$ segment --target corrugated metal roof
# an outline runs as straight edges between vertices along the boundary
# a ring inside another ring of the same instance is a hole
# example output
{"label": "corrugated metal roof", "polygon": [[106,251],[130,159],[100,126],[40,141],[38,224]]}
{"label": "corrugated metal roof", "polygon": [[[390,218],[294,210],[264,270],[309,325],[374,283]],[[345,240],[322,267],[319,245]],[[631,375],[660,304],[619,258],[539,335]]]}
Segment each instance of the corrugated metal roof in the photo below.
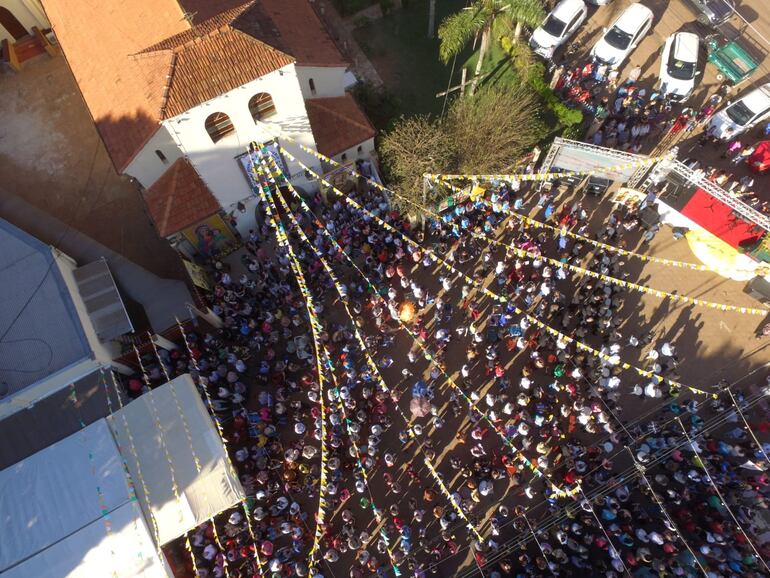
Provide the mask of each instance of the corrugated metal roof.
{"label": "corrugated metal roof", "polygon": [[105,259],[103,258],[78,268],[73,272],[77,283],[79,292],[98,337],[102,342],[114,339],[134,330],[117,287]]}
{"label": "corrugated metal roof", "polygon": [[93,356],[87,340],[68,289],[56,263],[50,247],[5,221],[0,219],[0,336],[4,336],[0,342],[0,398],[13,395],[51,374]]}

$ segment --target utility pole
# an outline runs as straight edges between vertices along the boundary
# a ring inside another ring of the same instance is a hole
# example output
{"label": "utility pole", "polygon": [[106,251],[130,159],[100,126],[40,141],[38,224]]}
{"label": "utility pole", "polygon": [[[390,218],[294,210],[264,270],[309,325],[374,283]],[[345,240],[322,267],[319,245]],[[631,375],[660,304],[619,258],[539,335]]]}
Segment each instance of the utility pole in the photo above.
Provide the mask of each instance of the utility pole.
{"label": "utility pole", "polygon": [[434,38],[435,26],[435,18],[436,0],[429,0],[429,11],[428,34],[428,38]]}

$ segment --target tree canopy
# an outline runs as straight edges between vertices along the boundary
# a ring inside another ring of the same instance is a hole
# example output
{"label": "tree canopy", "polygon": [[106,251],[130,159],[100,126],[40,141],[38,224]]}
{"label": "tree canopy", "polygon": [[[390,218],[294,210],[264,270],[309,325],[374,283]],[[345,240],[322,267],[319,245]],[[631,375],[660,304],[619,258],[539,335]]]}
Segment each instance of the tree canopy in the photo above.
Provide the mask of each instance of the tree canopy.
{"label": "tree canopy", "polygon": [[[392,188],[417,204],[434,203],[437,195],[423,188],[423,173],[481,173],[510,172],[521,158],[544,136],[538,100],[525,86],[510,90],[490,88],[478,92],[474,97],[457,99],[451,105],[447,115],[443,120],[422,116],[399,119],[391,130],[384,134],[379,150]],[[411,205],[394,198],[394,203],[407,213],[419,215],[420,211]]]}

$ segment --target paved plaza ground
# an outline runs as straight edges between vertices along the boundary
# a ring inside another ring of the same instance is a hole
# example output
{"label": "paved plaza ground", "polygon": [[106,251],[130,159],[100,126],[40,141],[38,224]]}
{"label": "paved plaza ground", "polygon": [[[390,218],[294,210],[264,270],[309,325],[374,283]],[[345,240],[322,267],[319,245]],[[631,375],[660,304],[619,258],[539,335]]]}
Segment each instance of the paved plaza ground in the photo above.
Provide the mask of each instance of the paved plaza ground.
{"label": "paved plaza ground", "polygon": [[[622,360],[647,370],[651,366],[645,355],[651,347],[659,349],[665,341],[674,344],[679,355],[679,382],[711,392],[718,391],[717,383],[723,379],[746,391],[756,391],[755,384],[764,382],[770,362],[770,340],[757,338],[757,329],[769,320],[762,316],[751,316],[696,306],[684,306],[649,295],[626,292],[619,315],[624,321],[620,330],[626,337],[652,331],[654,335],[651,346],[640,349],[625,346],[620,353]],[[430,365],[418,355],[416,363],[409,363],[406,353],[413,348],[413,340],[404,330],[396,330],[394,347],[378,353],[377,360],[386,383],[403,394],[398,405],[408,417],[411,385],[420,378],[437,386],[436,402],[446,423],[440,430],[429,425],[429,417],[414,421],[423,425],[425,435],[402,446],[396,435],[405,425],[394,411],[391,415],[394,426],[383,435],[381,447],[397,453],[396,466],[387,470],[381,466],[370,475],[370,485],[378,507],[385,510],[395,503],[407,520],[411,514],[407,502],[411,497],[421,504],[423,488],[433,485],[422,456],[428,439],[436,451],[435,463],[448,487],[456,490],[462,483],[462,475],[448,467],[449,457],[458,457],[466,464],[472,463],[470,430],[476,425],[469,420],[465,401],[456,416],[451,410],[452,387],[442,378],[430,380]],[[729,280],[713,272],[691,271],[627,257],[623,269],[627,281],[670,292],[729,305],[762,307],[742,291],[744,283]],[[488,520],[500,503],[525,507],[528,518],[535,527],[553,519],[542,497],[543,483],[522,469],[519,484],[509,480],[496,481],[493,495],[483,497],[474,519],[480,528],[488,528]],[[616,428],[635,432],[651,420],[672,418],[667,409],[671,399],[641,399],[629,393],[634,384],[648,381],[631,370],[622,373],[621,400],[613,415]],[[466,393],[474,392],[480,396],[479,406],[483,412],[486,393],[500,393],[484,370],[485,358],[473,362],[471,376],[463,382],[459,369],[467,362],[466,349],[470,342],[468,337],[453,336],[444,357],[447,371]],[[630,250],[662,258],[698,263],[685,239],[675,240],[668,227],[664,227],[649,246],[642,245],[639,233],[622,236]],[[461,523],[448,532],[461,547],[457,554],[444,559],[434,567],[439,576],[485,575],[474,562],[470,545],[474,537]],[[424,268],[420,265],[408,276],[452,304],[455,310],[451,330],[468,323],[459,307],[461,283],[456,280],[450,292],[442,291],[439,278],[447,273],[439,266]],[[512,400],[519,392],[517,381],[529,357],[530,349],[503,354],[501,359],[513,385],[506,393]],[[590,216],[593,232],[602,226],[613,207],[608,198],[580,197]],[[488,247],[480,240],[476,258],[456,267],[496,291],[492,278],[479,273],[481,253]],[[345,507],[352,509],[358,522],[374,534],[378,527],[367,510],[349,502],[332,509],[335,524]],[[566,441],[580,440],[591,445],[607,440],[606,434],[587,435],[579,426],[573,430],[565,421],[561,422]],[[482,311],[480,323],[484,332],[495,305],[476,291],[470,298]],[[614,449],[615,471],[633,472],[632,464],[622,445]],[[491,429],[482,442],[489,456],[502,451],[504,445]],[[345,322],[345,312],[337,305],[324,310],[325,322]],[[530,190],[525,212],[534,218],[543,219],[543,210],[535,206],[537,194]],[[566,468],[557,452],[553,452],[550,474],[558,481]],[[346,575],[346,564],[323,564],[323,571],[331,577]],[[428,540],[439,541],[440,526],[429,510]],[[365,335],[378,335],[368,312],[361,316]],[[397,494],[384,481],[386,471],[403,487]],[[521,536],[507,527],[498,541],[503,543]],[[707,398],[683,390],[679,400],[696,399],[704,403]],[[565,191],[557,199],[557,207],[577,199]],[[601,344],[599,337],[587,337],[586,342],[597,349]],[[537,372],[536,383],[545,386],[547,376]],[[383,354],[393,357],[394,363],[385,369]],[[700,413],[708,419],[717,419],[706,407]],[[415,376],[404,379],[401,373],[406,366]],[[525,489],[531,482],[535,497],[525,496]],[[407,470],[411,466],[419,477],[410,481]],[[502,257],[502,250],[496,249],[492,264]],[[433,311],[431,307],[424,311],[425,319],[432,319]],[[572,284],[582,284],[583,278],[574,275]],[[351,487],[351,480],[343,477],[342,487]],[[525,549],[532,553],[535,546],[531,539]],[[426,327],[434,332],[437,324],[431,320]],[[315,498],[304,504],[313,511]],[[509,234],[500,234],[499,241],[509,240]],[[640,441],[628,445],[637,452]],[[596,490],[587,483],[585,492]],[[346,269],[339,265],[338,275]],[[548,256],[557,257],[554,250]]]}
{"label": "paved plaza ground", "polygon": [[[0,76],[0,173],[0,189],[16,195],[161,277],[180,278],[181,270],[178,257],[166,241],[157,235],[137,188],[124,177],[118,175],[96,130],[64,58],[60,55],[53,58],[43,55],[25,63],[21,73],[3,72]],[[45,240],[55,244],[55,239]]]}

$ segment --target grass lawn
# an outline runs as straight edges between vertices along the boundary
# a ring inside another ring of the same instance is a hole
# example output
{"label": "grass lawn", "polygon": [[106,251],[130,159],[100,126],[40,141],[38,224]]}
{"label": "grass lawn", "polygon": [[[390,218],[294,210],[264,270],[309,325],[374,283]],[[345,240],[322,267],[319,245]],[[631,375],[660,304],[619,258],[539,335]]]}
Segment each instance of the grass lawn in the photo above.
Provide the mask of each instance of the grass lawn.
{"label": "grass lawn", "polygon": [[[515,87],[520,85],[521,81],[510,58],[505,52],[499,42],[493,39],[487,52],[484,64],[482,65],[480,86],[490,86],[498,88]],[[467,70],[468,80],[472,79],[478,58],[478,50],[467,58],[464,65]]]}
{"label": "grass lawn", "polygon": [[[439,38],[427,39],[428,15],[428,0],[410,0],[406,8],[395,10],[383,19],[369,23],[355,31],[356,40],[372,62],[388,88],[398,99],[399,112],[407,115],[420,113],[440,114],[444,98],[436,98],[436,93],[446,90],[451,67],[443,65],[438,58]],[[436,0],[436,29],[444,17],[463,8],[467,0]],[[459,83],[460,71],[458,65],[452,83],[453,87]],[[468,55],[463,55],[457,62],[462,63]]]}

